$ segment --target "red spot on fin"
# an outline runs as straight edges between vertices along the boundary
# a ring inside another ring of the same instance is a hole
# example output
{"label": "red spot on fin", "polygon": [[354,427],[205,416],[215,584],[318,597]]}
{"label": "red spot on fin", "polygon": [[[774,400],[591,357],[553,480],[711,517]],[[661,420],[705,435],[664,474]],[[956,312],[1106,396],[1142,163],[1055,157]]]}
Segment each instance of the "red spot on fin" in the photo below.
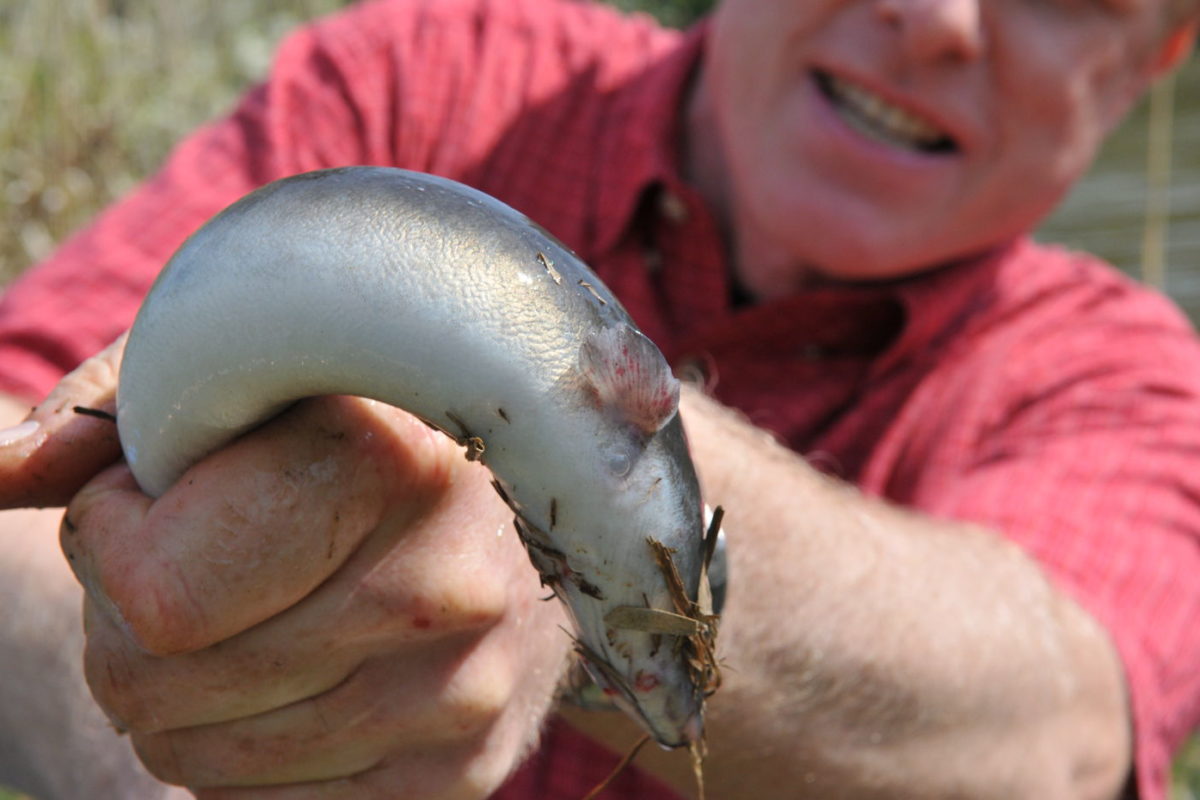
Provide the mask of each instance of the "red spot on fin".
{"label": "red spot on fin", "polygon": [[644,335],[629,326],[617,326],[589,334],[581,349],[581,364],[582,372],[602,407],[611,408],[622,418],[646,434],[653,434],[675,415],[679,400],[679,382],[672,374],[669,366],[657,347]]}

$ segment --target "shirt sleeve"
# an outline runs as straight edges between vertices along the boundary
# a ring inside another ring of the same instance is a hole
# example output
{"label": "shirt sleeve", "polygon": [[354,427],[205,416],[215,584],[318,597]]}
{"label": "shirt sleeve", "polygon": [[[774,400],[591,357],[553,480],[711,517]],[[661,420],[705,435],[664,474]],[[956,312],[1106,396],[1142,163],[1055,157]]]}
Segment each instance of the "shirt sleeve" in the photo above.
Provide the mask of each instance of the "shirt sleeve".
{"label": "shirt sleeve", "polygon": [[937,515],[980,522],[1006,534],[1039,561],[1053,581],[1105,626],[1123,662],[1135,732],[1137,786],[1141,800],[1160,800],[1166,796],[1172,753],[1200,716],[1200,460],[1200,348],[1192,331],[1156,298],[1142,298],[1098,319],[1063,320],[1036,340],[1011,341],[973,358],[973,366],[960,372],[953,410],[943,408],[940,429],[929,436],[918,471],[924,469],[911,504]]}

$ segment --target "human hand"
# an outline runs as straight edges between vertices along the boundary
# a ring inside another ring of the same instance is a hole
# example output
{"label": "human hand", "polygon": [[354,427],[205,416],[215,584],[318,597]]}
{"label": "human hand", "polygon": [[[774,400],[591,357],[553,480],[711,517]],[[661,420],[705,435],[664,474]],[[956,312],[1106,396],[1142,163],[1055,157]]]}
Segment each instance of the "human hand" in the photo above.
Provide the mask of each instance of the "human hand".
{"label": "human hand", "polygon": [[350,398],[323,398],[307,402],[200,463],[157,502],[141,494],[124,464],[113,465],[87,484],[71,502],[61,534],[64,551],[88,593],[86,673],[94,695],[116,724],[128,730],[141,759],[160,779],[194,788],[200,797],[481,797],[490,794],[532,744],[566,662],[570,644],[559,604],[539,602],[545,593],[511,529],[510,512],[491,491],[485,470],[468,462],[449,440],[394,408]]}
{"label": "human hand", "polygon": [[21,423],[0,432],[0,509],[64,506],[79,488],[99,471],[119,458],[120,450],[116,428],[109,416],[115,411],[115,388],[125,341],[124,335],[106,349],[86,361],[64,379]]}

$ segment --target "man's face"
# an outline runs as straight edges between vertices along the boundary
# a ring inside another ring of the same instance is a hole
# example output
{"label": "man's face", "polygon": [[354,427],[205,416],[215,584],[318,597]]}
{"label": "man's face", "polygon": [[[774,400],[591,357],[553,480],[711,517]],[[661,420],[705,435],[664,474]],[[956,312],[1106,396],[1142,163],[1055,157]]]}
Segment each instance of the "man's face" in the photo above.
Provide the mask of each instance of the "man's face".
{"label": "man's face", "polygon": [[[791,292],[815,273],[827,278],[859,280],[897,277],[988,249],[1034,227],[1088,166],[1102,140],[1146,84],[1161,36],[1164,0],[724,0],[715,13],[709,48],[690,119],[692,168],[699,158],[720,161],[724,212],[733,230],[740,276],[749,291],[764,297]],[[707,134],[696,135],[696,124],[710,126]]]}

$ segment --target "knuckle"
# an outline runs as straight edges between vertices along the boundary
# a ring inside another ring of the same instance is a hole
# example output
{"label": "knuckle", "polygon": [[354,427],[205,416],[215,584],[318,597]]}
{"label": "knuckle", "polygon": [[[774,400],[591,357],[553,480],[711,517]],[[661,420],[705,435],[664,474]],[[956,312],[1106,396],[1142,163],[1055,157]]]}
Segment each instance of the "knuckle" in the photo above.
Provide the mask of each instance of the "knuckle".
{"label": "knuckle", "polygon": [[492,628],[503,620],[509,610],[511,599],[511,584],[505,571],[483,562],[473,566],[468,558],[451,557],[430,565],[425,574],[422,597],[425,605],[436,610],[441,627],[448,632],[482,631]]}
{"label": "knuckle", "polygon": [[503,693],[493,688],[475,690],[469,694],[460,694],[449,697],[444,705],[444,709],[447,727],[457,736],[467,736],[483,732],[491,728],[500,717],[506,706],[506,698]]}
{"label": "knuckle", "polygon": [[170,732],[143,734],[134,732],[130,738],[131,744],[138,758],[152,776],[165,783],[175,785],[183,785],[189,782],[189,777],[180,758],[178,749],[174,743],[174,735]]}
{"label": "knuckle", "polygon": [[461,797],[489,797],[513,770],[516,760],[513,754],[497,748],[489,749],[485,748],[459,771],[460,778],[458,782]]}
{"label": "knuckle", "polygon": [[104,392],[110,392],[117,384],[127,333],[120,336],[99,352],[83,361],[71,374],[71,378],[79,385],[89,387]]}
{"label": "knuckle", "polygon": [[125,573],[124,580],[111,582],[99,600],[114,621],[140,650],[155,656],[169,656],[193,650],[203,644],[204,617],[194,602],[178,570],[168,562],[147,561]]}
{"label": "knuckle", "polygon": [[354,591],[354,628],[361,632],[399,640],[438,638],[459,633],[486,630],[497,624],[503,616],[507,605],[506,592],[500,587],[485,585],[481,582],[446,579],[442,566],[434,565],[419,569],[411,564],[397,573],[381,570],[360,580]]}
{"label": "knuckle", "polygon": [[136,680],[124,659],[109,650],[100,651],[89,644],[84,653],[84,673],[90,691],[96,702],[119,730],[136,730],[144,727],[145,721],[142,707],[135,690]]}
{"label": "knuckle", "polygon": [[385,404],[352,397],[324,397],[308,401],[297,421],[325,434],[321,439],[327,443],[329,452],[344,460],[356,470],[356,480],[369,486],[372,492],[395,503],[410,507],[414,514],[423,512],[453,486],[457,454],[450,440],[407,412]]}
{"label": "knuckle", "polygon": [[514,759],[497,758],[490,748],[479,745],[421,752],[419,768],[414,769],[413,754],[395,754],[384,760],[375,768],[354,777],[349,782],[356,792],[346,797],[386,800],[397,797],[414,798],[437,798],[441,800],[469,800],[492,796],[512,770]]}
{"label": "knuckle", "polygon": [[458,733],[464,735],[482,732],[490,728],[499,720],[514,701],[515,688],[510,661],[499,654],[486,655],[478,651],[465,661],[448,685],[442,703],[442,711],[449,725]]}
{"label": "knuckle", "polygon": [[118,731],[150,732],[158,728],[158,721],[147,694],[150,683],[145,672],[143,659],[139,654],[131,652],[123,636],[112,629],[111,625],[96,615],[89,606],[86,612],[88,632],[83,657],[84,676],[92,696]]}
{"label": "knuckle", "polygon": [[117,628],[142,649],[158,654],[169,654],[191,647],[198,623],[204,620],[192,599],[182,570],[153,545],[159,536],[148,520],[147,513],[151,501],[138,492],[127,469],[103,474],[94,484],[82,490],[68,508],[60,530],[61,548],[91,600]]}
{"label": "knuckle", "polygon": [[398,797],[413,798],[438,798],[442,800],[454,800],[458,798],[485,797],[487,793],[462,795],[452,790],[453,774],[439,757],[427,755],[419,769],[413,769],[409,759],[393,757],[382,762],[372,769],[349,778],[341,785],[347,792],[327,796],[352,800],[391,800]]}
{"label": "knuckle", "polygon": [[455,632],[473,631],[490,629],[499,623],[505,615],[508,605],[508,589],[489,580],[472,580],[445,592],[438,599],[446,629]]}

